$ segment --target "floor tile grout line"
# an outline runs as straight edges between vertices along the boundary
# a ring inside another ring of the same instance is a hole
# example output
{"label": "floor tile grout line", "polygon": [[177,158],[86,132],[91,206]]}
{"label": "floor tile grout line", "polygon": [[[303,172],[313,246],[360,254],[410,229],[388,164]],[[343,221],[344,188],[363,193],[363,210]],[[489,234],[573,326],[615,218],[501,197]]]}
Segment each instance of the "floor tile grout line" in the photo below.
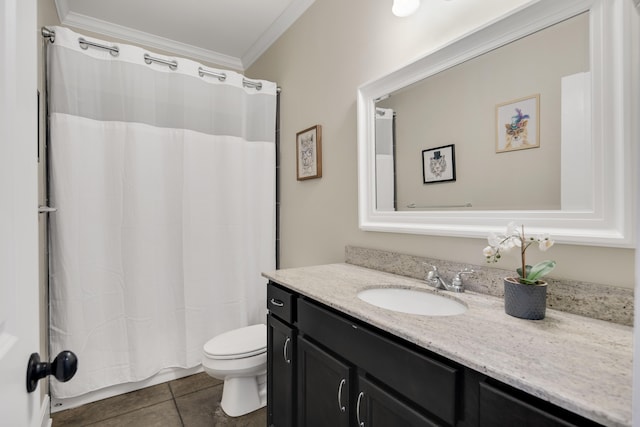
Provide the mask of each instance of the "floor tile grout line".
{"label": "floor tile grout line", "polygon": [[[169,400],[173,400],[174,406],[179,417],[182,426],[184,427],[185,424],[177,402],[177,398],[185,398],[195,393],[216,387],[222,387],[224,383],[220,382],[215,384],[207,384],[201,387],[198,387],[178,396],[173,389],[172,384],[175,380],[165,382],[169,390],[171,397],[164,399],[126,411],[117,413],[110,416],[91,421],[89,424],[82,424],[85,426],[92,426],[118,417],[123,416],[161,404],[168,402]],[[52,417],[52,425],[56,426],[55,417]],[[81,408],[81,407],[69,409],[71,411]],[[141,391],[142,389],[131,392],[134,393]],[[63,421],[63,425],[67,425]]]}
{"label": "floor tile grout line", "polygon": [[180,410],[177,403],[176,399],[174,397],[173,402],[173,403],[177,413],[182,427],[185,427],[185,424]]}
{"label": "floor tile grout line", "polygon": [[182,427],[185,427],[185,424],[177,402],[176,397],[174,393],[174,391],[171,385],[171,381],[167,382],[172,397],[173,403],[179,418]]}
{"label": "floor tile grout line", "polygon": [[136,412],[145,409],[174,400],[174,406],[176,401],[170,397],[169,399],[158,401],[152,404],[147,405],[138,407],[138,408],[123,412],[98,420],[97,420],[85,425],[89,426],[104,422],[105,421],[116,418]]}
{"label": "floor tile grout line", "polygon": [[[166,399],[159,400],[155,402],[145,405],[137,407],[128,411],[120,412],[111,416],[93,421],[85,426],[90,426],[99,423],[115,418],[125,415],[133,413],[137,411],[149,408],[173,400],[175,406],[175,400],[171,388],[167,382],[167,386],[170,392],[171,397]],[[136,393],[144,389],[139,389],[130,393]]]}
{"label": "floor tile grout line", "polygon": [[220,384],[211,385],[196,389],[185,393],[178,396],[174,396],[175,399],[181,398],[202,391],[212,388],[216,387],[223,386],[223,383],[218,383]]}

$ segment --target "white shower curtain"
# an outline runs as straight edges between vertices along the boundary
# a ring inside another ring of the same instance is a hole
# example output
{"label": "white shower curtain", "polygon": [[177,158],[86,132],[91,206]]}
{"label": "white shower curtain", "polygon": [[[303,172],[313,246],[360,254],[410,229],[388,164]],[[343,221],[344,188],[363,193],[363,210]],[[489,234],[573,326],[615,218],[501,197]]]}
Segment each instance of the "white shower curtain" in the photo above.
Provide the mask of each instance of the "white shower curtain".
{"label": "white shower curtain", "polygon": [[[179,58],[175,71],[160,63],[144,63],[144,49],[120,44],[117,57],[104,49],[78,44],[80,35],[61,27],[55,27],[55,40],[48,48],[51,204],[58,209],[50,218],[50,328],[51,355],[68,348],[79,356],[79,368],[76,377],[68,383],[51,382],[55,398],[72,397],[113,385],[146,379],[168,367],[192,368],[200,364],[203,344],[219,332],[265,321],[265,281],[259,273],[275,268],[275,126],[276,84],[260,80],[261,88],[245,87],[241,74],[213,69],[226,75],[226,80],[199,74],[199,63]],[[111,43],[85,37],[89,41],[107,45]]]}

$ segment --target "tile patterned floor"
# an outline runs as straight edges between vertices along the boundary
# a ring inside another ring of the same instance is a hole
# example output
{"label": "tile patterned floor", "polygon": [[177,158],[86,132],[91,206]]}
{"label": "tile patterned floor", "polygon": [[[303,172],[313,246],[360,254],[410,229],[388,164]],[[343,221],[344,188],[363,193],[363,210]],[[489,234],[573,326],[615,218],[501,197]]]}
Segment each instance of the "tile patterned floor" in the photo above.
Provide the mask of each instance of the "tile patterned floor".
{"label": "tile patterned floor", "polygon": [[122,427],[126,426],[147,427],[205,427],[217,426],[262,427],[266,426],[266,407],[241,417],[232,418],[225,415],[220,406],[223,385],[221,381],[211,378],[205,372],[195,375],[172,381],[67,410],[52,414],[53,423],[52,427],[88,426],[97,427]]}

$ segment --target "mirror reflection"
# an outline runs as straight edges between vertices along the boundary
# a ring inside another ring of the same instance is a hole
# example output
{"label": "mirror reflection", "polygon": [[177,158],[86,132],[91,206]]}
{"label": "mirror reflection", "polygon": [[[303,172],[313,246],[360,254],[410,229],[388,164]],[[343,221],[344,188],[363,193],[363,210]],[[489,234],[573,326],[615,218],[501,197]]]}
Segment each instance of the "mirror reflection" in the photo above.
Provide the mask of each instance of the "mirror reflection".
{"label": "mirror reflection", "polygon": [[589,13],[584,13],[433,75],[376,101],[376,206],[379,211],[408,210],[531,210],[587,209],[591,207],[590,130]]}

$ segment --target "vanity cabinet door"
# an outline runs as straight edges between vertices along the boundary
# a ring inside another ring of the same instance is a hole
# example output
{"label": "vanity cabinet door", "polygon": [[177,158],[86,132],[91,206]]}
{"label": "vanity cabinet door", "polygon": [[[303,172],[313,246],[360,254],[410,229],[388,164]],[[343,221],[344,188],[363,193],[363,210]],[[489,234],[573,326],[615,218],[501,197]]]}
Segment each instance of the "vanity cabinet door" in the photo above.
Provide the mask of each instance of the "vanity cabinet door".
{"label": "vanity cabinet door", "polygon": [[415,427],[434,427],[446,425],[442,423],[436,423],[428,418],[371,381],[361,376],[358,379],[358,385],[356,393],[354,396],[357,425],[363,427],[387,427],[392,426]]}
{"label": "vanity cabinet door", "polygon": [[297,359],[298,371],[298,425],[308,427],[348,427],[351,413],[351,405],[349,401],[352,368],[341,360],[331,355],[323,349],[317,346],[301,336],[298,340],[298,355]]}
{"label": "vanity cabinet door", "polygon": [[296,330],[269,314],[267,318],[267,400],[268,426],[285,427],[295,426],[294,419],[295,378]]}

